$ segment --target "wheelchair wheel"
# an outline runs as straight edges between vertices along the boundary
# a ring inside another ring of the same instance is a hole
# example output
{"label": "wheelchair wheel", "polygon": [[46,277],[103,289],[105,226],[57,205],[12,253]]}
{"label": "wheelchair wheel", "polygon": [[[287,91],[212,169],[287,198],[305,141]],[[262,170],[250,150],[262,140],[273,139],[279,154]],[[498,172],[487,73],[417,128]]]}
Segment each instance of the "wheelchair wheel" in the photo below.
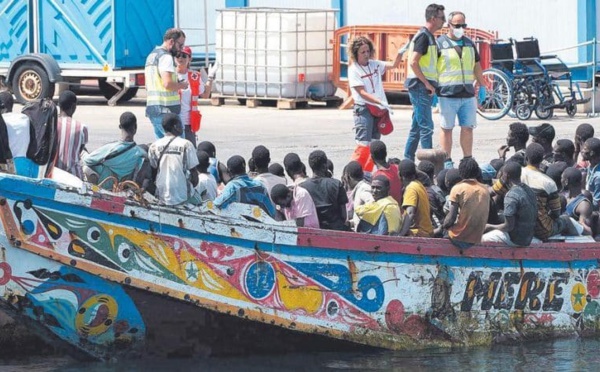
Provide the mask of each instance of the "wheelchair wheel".
{"label": "wheelchair wheel", "polygon": [[532,110],[528,103],[522,103],[515,107],[514,112],[516,116],[519,120],[529,120],[532,115]]}
{"label": "wheelchair wheel", "polygon": [[566,109],[566,113],[567,113],[570,118],[571,116],[571,118],[575,116],[577,112],[577,105],[573,103],[571,103],[567,105],[565,109]]}
{"label": "wheelchair wheel", "polygon": [[535,113],[538,118],[542,120],[546,120],[552,117],[554,112],[554,108],[547,108],[554,105],[555,101],[552,89],[549,87],[545,87],[540,93],[538,99],[535,110]]}
{"label": "wheelchair wheel", "polygon": [[486,82],[488,89],[476,85],[476,94],[478,106],[478,114],[489,120],[497,120],[503,117],[511,109],[514,95],[511,82],[506,74],[499,70],[491,67],[483,72],[483,76]]}

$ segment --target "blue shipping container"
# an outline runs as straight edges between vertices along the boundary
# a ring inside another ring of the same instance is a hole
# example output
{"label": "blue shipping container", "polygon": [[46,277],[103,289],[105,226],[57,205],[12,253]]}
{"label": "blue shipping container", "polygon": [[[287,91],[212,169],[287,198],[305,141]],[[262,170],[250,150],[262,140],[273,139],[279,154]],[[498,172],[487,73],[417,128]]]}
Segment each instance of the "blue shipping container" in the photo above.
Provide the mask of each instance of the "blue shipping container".
{"label": "blue shipping container", "polygon": [[28,53],[43,53],[51,55],[58,63],[61,68],[75,68],[100,69],[107,66],[113,69],[139,68],[144,66],[146,57],[155,46],[161,44],[165,30],[174,26],[174,2],[162,0],[111,0],[65,0],[61,1],[49,0],[0,0],[0,23],[3,29],[0,35],[0,66],[8,66],[13,58]]}

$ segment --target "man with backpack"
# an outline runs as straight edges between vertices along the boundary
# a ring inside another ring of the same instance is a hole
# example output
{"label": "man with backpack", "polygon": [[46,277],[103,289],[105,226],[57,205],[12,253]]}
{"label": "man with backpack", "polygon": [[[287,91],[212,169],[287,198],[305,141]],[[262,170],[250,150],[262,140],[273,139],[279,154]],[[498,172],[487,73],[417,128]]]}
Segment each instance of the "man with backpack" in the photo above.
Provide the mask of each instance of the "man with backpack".
{"label": "man with backpack", "polygon": [[[120,117],[119,129],[121,130],[121,139],[116,142],[109,143],[97,149],[83,158],[83,171],[88,182],[102,186],[102,188],[109,190],[113,188],[115,180],[119,182],[127,180],[134,180],[140,187],[144,187],[144,180],[147,178],[144,170],[150,168],[143,165],[147,163],[147,152],[137,145],[133,139],[137,131],[137,118],[132,112],[126,111]],[[113,180],[106,180],[110,177],[114,177]]]}

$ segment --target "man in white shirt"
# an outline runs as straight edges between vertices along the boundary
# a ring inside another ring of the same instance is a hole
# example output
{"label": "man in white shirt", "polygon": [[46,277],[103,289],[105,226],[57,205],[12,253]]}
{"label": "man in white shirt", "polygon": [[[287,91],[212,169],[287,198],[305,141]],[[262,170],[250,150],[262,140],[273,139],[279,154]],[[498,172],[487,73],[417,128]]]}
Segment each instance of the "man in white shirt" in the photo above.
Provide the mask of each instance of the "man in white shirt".
{"label": "man in white shirt", "polygon": [[268,149],[263,145],[259,145],[253,149],[252,158],[256,167],[256,171],[258,174],[254,179],[262,184],[266,188],[270,198],[272,188],[278,184],[286,185],[286,179],[282,177],[269,173],[268,168],[270,161],[270,153]]}
{"label": "man in white shirt", "polygon": [[37,177],[39,166],[26,156],[30,140],[30,123],[29,118],[25,114],[12,112],[14,101],[12,94],[6,90],[0,93],[0,102],[3,107],[0,112],[6,124],[9,145],[12,155],[16,174],[28,177]]}
{"label": "man in white shirt", "polygon": [[165,136],[150,145],[148,156],[152,168],[157,169],[157,175],[155,180],[157,196],[160,202],[167,205],[178,205],[187,202],[192,194],[193,187],[197,186],[198,180],[198,175],[194,168],[198,165],[198,160],[192,143],[184,138],[179,137],[182,132],[182,127],[180,119],[177,114],[168,113],[163,116],[162,125],[165,132]]}

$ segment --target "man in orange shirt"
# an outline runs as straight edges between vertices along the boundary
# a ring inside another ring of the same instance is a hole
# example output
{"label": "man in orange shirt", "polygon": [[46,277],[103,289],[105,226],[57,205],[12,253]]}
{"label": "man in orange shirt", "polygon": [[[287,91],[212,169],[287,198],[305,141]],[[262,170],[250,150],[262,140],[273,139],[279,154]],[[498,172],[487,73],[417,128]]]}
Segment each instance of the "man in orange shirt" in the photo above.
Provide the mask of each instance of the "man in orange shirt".
{"label": "man in orange shirt", "polygon": [[455,185],[451,190],[449,195],[450,205],[450,209],[444,221],[443,228],[448,230],[448,237],[453,244],[460,248],[467,248],[473,245],[481,242],[481,238],[484,233],[489,214],[490,195],[485,186],[478,181],[481,175],[481,171],[477,162],[472,158],[464,158],[459,165],[459,173],[463,180]]}

